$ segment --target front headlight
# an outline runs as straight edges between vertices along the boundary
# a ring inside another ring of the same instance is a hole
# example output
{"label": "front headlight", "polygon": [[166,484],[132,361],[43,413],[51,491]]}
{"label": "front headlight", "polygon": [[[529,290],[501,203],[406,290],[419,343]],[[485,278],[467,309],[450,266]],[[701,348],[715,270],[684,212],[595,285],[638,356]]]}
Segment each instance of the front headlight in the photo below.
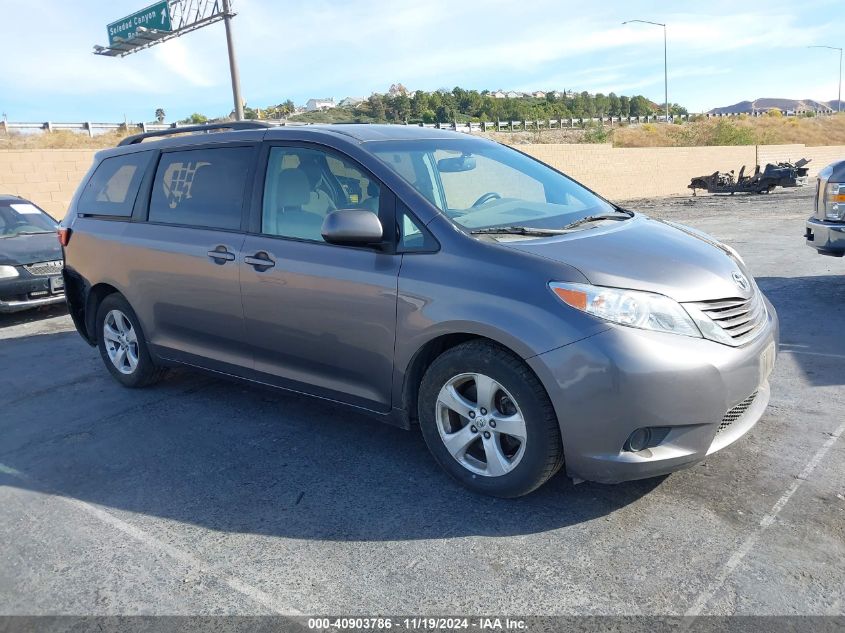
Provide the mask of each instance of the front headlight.
{"label": "front headlight", "polygon": [[0,265],[0,279],[5,279],[18,277],[19,273],[16,267],[7,265]]}
{"label": "front headlight", "polygon": [[679,303],[665,296],[653,293],[573,283],[552,282],[548,285],[558,298],[569,306],[603,319],[627,326],[700,338],[702,335],[689,315]]}
{"label": "front headlight", "polygon": [[845,220],[845,183],[834,183],[828,182],[825,187],[822,201],[826,220],[840,221]]}

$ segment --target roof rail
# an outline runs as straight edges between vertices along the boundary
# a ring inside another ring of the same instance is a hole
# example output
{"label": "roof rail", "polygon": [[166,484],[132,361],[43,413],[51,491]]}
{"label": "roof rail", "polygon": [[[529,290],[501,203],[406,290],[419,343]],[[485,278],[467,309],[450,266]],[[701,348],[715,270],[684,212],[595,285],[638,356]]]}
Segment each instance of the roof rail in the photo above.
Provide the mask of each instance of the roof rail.
{"label": "roof rail", "polygon": [[126,137],[119,142],[118,146],[125,146],[139,143],[145,139],[155,137],[166,136],[183,133],[202,132],[221,129],[241,130],[250,129],[259,129],[272,127],[269,123],[260,121],[234,121],[232,122],[218,123],[195,125],[190,125],[170,128],[165,130],[159,130],[132,135]]}

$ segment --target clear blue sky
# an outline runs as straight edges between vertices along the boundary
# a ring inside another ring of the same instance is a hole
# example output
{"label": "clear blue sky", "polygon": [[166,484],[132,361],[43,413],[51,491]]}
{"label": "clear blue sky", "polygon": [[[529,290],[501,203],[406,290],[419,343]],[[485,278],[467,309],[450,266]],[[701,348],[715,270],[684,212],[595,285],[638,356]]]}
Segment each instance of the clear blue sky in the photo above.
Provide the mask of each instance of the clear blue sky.
{"label": "clear blue sky", "polygon": [[[645,95],[657,102],[663,102],[663,53],[661,28],[644,25],[621,26],[622,20],[638,18],[669,23],[669,97],[696,112],[756,97],[836,99],[839,55],[833,51],[804,48],[812,43],[845,46],[845,3],[841,0],[767,0],[761,3],[636,1],[583,3],[566,0],[493,0],[486,2],[438,0],[311,0],[307,1],[233,0],[235,33],[244,97],[250,106],[260,107],[290,98],[300,105],[311,97],[366,96],[399,81],[411,89],[432,90],[459,85],[469,89],[569,89]],[[113,0],[109,2],[50,0],[4,1],[0,58],[0,110],[15,121],[150,120],[157,106],[165,109],[170,121],[197,111],[213,116],[228,113],[232,107],[223,24],[219,23],[123,59],[93,56],[92,45],[107,43],[106,24],[145,6],[152,0]]]}

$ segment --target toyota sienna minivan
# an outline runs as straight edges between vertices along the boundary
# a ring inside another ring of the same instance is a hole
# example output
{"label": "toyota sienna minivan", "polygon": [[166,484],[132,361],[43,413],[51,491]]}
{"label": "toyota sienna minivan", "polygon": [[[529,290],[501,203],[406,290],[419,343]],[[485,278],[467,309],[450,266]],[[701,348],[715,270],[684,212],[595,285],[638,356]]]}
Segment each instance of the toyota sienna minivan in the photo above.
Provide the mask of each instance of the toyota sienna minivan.
{"label": "toyota sienna minivan", "polygon": [[410,126],[346,125],[273,128],[257,123],[229,123],[136,135],[98,154],[60,227],[67,301],[78,332],[99,351],[107,370],[127,388],[152,385],[172,366],[188,366],[357,407],[407,429],[418,425],[436,462],[471,490],[504,497],[524,496],[562,469],[576,481],[617,482],[660,475],[694,464],[746,434],[764,414],[778,341],[777,316],[736,251],[695,230],[619,208],[545,164],[504,145],[458,133]]}

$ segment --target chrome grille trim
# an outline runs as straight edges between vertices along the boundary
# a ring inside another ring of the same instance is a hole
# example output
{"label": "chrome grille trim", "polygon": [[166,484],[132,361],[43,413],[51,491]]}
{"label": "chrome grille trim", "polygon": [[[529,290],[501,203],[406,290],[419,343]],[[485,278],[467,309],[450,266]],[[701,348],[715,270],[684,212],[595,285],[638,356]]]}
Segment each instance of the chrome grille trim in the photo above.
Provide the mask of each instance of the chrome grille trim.
{"label": "chrome grille trim", "polygon": [[696,322],[705,338],[733,346],[741,346],[753,340],[762,332],[768,316],[762,295],[755,286],[752,296],[748,298],[737,297],[706,301],[685,303],[683,305]]}
{"label": "chrome grille trim", "polygon": [[717,434],[722,432],[743,416],[753,403],[759,392],[755,391],[744,400],[739,403],[729,410],[723,417],[718,427]]}
{"label": "chrome grille trim", "polygon": [[57,260],[24,265],[23,268],[29,273],[36,276],[50,276],[62,274],[63,264],[62,260]]}

